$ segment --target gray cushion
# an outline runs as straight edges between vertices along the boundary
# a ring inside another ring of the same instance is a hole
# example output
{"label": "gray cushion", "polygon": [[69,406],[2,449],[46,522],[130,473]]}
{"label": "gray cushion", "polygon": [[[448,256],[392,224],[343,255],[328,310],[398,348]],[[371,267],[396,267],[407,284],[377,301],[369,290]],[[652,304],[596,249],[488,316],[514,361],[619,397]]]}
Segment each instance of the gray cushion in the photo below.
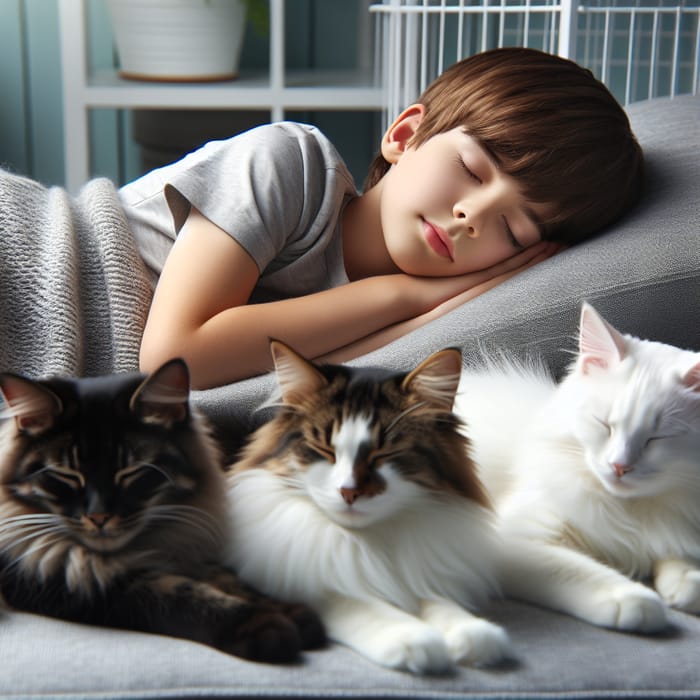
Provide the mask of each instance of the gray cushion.
{"label": "gray cushion", "polygon": [[[672,612],[673,629],[665,636],[647,637],[605,631],[555,613],[512,602],[494,602],[486,613],[510,631],[518,657],[516,664],[494,670],[463,669],[448,678],[419,678],[378,668],[341,646],[307,654],[303,664],[284,668],[248,663],[193,643],[161,637],[80,626],[24,614],[8,613],[0,620],[1,698],[37,698],[62,694],[61,698],[215,698],[220,697],[489,698],[626,697],[631,698],[700,697],[700,619]],[[606,234],[557,256],[385,348],[359,359],[357,363],[409,367],[431,351],[449,345],[463,346],[467,359],[483,348],[510,348],[517,352],[540,351],[557,370],[569,357],[561,348],[571,347],[581,299],[591,300],[606,317],[624,331],[700,349],[699,296],[700,96],[657,100],[630,106],[629,113],[649,160],[649,188],[643,204]],[[249,429],[263,414],[252,411],[273,387],[269,376],[198,394],[194,398],[229,435]]]}
{"label": "gray cushion", "polygon": [[622,693],[628,698],[666,698],[686,690],[683,698],[700,697],[700,621],[679,613],[671,614],[674,626],[666,636],[651,637],[623,634],[596,628],[572,618],[508,601],[492,605],[487,611],[490,618],[508,628],[519,659],[511,665],[492,670],[467,668],[450,677],[422,677],[381,669],[348,649],[337,646],[307,654],[303,662],[285,668],[247,662],[190,642],[151,635],[85,627],[25,614],[12,614],[0,624],[0,652],[3,662],[0,698],[28,698],[62,694],[61,700],[119,698],[273,698],[286,697],[309,698],[544,698],[562,698],[601,697]]}

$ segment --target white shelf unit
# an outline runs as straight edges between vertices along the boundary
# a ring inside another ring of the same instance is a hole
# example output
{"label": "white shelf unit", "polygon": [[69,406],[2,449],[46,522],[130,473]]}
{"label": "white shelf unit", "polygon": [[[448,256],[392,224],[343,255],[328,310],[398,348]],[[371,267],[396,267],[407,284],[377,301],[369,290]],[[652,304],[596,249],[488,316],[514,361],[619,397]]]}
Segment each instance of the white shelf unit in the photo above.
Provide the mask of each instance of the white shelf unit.
{"label": "white shelf unit", "polygon": [[[285,0],[270,0],[270,73],[249,76],[243,75],[234,81],[215,83],[154,83],[121,79],[115,70],[90,72],[87,49],[85,0],[59,0],[63,94],[65,180],[68,191],[76,192],[89,176],[90,141],[88,116],[91,109],[100,108],[131,109],[208,109],[269,110],[271,121],[283,120],[286,110],[352,110],[379,111],[384,108],[384,97],[370,61],[358,71],[346,72],[316,71],[292,72],[285,68]],[[370,35],[360,38],[370,44]]]}

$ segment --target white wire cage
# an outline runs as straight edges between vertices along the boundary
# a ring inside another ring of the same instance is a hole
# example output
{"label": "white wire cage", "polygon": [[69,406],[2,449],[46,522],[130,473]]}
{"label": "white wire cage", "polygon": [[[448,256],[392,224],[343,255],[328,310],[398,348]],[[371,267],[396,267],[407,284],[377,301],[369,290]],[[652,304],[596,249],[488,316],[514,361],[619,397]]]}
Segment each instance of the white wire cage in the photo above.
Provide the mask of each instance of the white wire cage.
{"label": "white wire cage", "polygon": [[373,4],[369,9],[375,16],[375,33],[378,79],[384,88],[386,104],[385,123],[415,100],[427,85],[448,66],[464,57],[487,49],[506,46],[527,46],[571,58],[588,68],[605,83],[623,104],[650,98],[700,92],[700,0],[690,0],[679,3],[652,3],[647,0],[632,0],[612,2],[561,0],[386,0],[381,4]]}

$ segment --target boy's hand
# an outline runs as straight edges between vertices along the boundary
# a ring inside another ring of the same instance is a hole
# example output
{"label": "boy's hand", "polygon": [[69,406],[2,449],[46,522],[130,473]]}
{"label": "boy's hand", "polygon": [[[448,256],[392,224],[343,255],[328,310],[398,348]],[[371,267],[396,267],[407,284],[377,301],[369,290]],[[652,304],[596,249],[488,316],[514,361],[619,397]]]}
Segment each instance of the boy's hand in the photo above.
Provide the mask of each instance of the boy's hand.
{"label": "boy's hand", "polygon": [[[436,278],[406,276],[406,286],[407,300],[419,310],[418,314],[429,312],[445,303],[449,303],[449,308],[453,308],[479,295],[524,270],[550,257],[562,249],[560,244],[552,242],[542,241],[489,268],[453,277]],[[442,314],[449,309],[441,309]]]}

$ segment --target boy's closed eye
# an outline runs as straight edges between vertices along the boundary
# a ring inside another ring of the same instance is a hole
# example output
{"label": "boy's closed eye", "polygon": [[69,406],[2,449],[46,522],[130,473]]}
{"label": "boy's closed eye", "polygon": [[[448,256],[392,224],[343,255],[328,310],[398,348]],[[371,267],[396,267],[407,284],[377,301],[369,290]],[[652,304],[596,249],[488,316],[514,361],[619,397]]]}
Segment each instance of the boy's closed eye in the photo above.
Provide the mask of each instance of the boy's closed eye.
{"label": "boy's closed eye", "polygon": [[483,180],[470,168],[462,157],[458,156],[456,159],[457,164],[465,171],[469,178],[475,180],[478,184],[482,184]]}

